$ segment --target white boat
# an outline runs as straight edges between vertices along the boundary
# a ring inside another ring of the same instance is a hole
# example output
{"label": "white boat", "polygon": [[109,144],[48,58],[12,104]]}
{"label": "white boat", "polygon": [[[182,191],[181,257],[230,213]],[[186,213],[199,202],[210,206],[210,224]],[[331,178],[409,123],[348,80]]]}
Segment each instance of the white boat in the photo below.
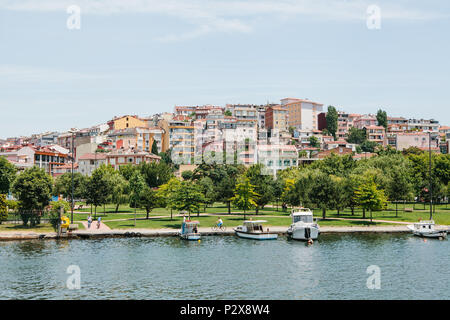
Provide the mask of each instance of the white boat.
{"label": "white boat", "polygon": [[313,213],[310,209],[305,208],[295,209],[291,212],[292,219],[292,225],[288,228],[287,233],[290,238],[297,240],[316,240],[320,233],[319,225],[315,222],[313,217]]}
{"label": "white boat", "polygon": [[182,228],[179,234],[182,239],[187,240],[200,240],[201,236],[199,232],[198,233],[198,228],[199,222],[197,221],[184,221],[182,225]]}
{"label": "white boat", "polygon": [[260,240],[273,240],[277,239],[278,235],[277,233],[270,233],[268,228],[265,232],[262,225],[262,223],[268,222],[264,220],[258,220],[254,221],[250,220],[248,221],[244,221],[242,226],[239,226],[233,229],[235,231],[236,235],[242,238]]}
{"label": "white boat", "polygon": [[435,227],[435,222],[432,220],[423,220],[413,224],[407,226],[413,233],[414,235],[422,237],[433,238],[442,238],[442,239],[447,237],[447,231],[445,230],[436,230]]}

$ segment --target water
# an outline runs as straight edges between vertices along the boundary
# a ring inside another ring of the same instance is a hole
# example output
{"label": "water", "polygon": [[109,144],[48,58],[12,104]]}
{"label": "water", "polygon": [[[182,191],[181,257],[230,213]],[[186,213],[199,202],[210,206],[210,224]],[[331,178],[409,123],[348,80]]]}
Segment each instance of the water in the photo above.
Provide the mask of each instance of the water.
{"label": "water", "polygon": [[[187,242],[174,238],[149,238],[55,241],[28,241],[0,242],[0,299],[450,299],[450,241],[423,240],[409,235],[337,235],[325,234],[312,246],[306,246],[303,242],[289,241],[283,236],[276,241],[257,241],[241,239],[234,237],[204,237],[202,242]],[[81,290],[68,290],[65,282],[69,276],[66,272],[69,265],[79,265],[81,272]],[[369,276],[366,272],[368,265],[378,265],[381,271],[381,290],[368,290],[366,283]]]}

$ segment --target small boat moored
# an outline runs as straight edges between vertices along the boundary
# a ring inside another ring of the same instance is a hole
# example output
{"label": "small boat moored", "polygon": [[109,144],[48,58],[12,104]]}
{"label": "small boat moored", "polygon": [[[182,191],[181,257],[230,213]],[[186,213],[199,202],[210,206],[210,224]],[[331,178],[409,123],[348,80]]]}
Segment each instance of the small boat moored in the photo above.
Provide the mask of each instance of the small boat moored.
{"label": "small boat moored", "polygon": [[201,236],[199,232],[198,231],[198,225],[201,224],[197,221],[191,221],[187,220],[189,221],[184,221],[182,224],[182,228],[180,232],[180,237],[185,240],[192,240],[197,241],[195,240],[200,240]]}
{"label": "small boat moored", "polygon": [[295,240],[303,240],[308,241],[317,239],[320,233],[319,226],[314,220],[313,216],[313,212],[309,209],[305,208],[301,208],[292,210],[292,222],[291,226],[287,230],[288,237],[289,237]]}
{"label": "small boat moored", "polygon": [[435,227],[435,222],[432,220],[423,220],[413,224],[407,226],[413,233],[414,235],[422,237],[432,238],[443,239],[447,237],[447,231],[445,230],[436,230]]}
{"label": "small boat moored", "polygon": [[264,220],[260,220],[254,221],[250,220],[248,221],[244,221],[242,226],[237,226],[239,227],[234,228],[236,235],[242,238],[260,240],[274,240],[278,238],[278,233],[270,233],[268,228],[266,232],[263,229],[262,223],[268,222]]}

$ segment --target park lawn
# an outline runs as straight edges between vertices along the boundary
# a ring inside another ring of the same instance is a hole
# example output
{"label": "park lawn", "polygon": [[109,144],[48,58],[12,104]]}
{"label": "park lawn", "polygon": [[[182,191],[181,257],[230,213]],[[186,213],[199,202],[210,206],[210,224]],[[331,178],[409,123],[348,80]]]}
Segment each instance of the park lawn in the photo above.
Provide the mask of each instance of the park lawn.
{"label": "park lawn", "polygon": [[23,226],[23,224],[0,224],[0,232],[28,232],[43,233],[54,232],[54,230],[50,223],[44,223],[46,224],[41,224],[31,228],[30,226]]}
{"label": "park lawn", "polygon": [[[399,209],[397,217],[395,210],[376,211],[372,212],[372,219],[393,221],[416,222],[420,219],[425,220],[429,219],[429,210],[416,210],[412,212],[405,212]],[[351,215],[351,211],[347,208],[343,213],[341,212],[339,216],[335,210],[331,210],[327,211],[327,217],[334,218],[341,218],[362,219],[362,210],[359,209],[355,210],[355,215]],[[446,225],[450,225],[450,211],[444,209],[436,208],[436,212],[433,215],[433,219],[436,224]],[[314,215],[321,218],[321,211],[315,209]],[[370,219],[370,213],[366,211],[366,219]]]}
{"label": "park lawn", "polygon": [[[179,217],[174,217],[172,221],[170,218],[154,218],[147,220],[136,220],[136,228],[134,225],[134,220],[122,221],[109,221],[103,222],[109,227],[113,229],[130,229],[134,228],[163,229],[169,228],[170,229],[180,229],[183,218]],[[322,220],[318,222],[322,226],[355,226],[378,225],[395,225],[388,223],[371,223],[367,221],[357,221],[335,220]],[[247,215],[246,219],[256,220],[261,219],[268,221],[263,225],[268,226],[281,226],[288,227],[292,221],[290,217],[270,217]],[[244,220],[244,215],[240,216],[221,216],[225,226],[229,228],[235,227],[242,224]],[[200,222],[200,227],[211,227],[215,225],[217,221],[217,216],[203,216],[197,217],[194,215],[190,219]]]}

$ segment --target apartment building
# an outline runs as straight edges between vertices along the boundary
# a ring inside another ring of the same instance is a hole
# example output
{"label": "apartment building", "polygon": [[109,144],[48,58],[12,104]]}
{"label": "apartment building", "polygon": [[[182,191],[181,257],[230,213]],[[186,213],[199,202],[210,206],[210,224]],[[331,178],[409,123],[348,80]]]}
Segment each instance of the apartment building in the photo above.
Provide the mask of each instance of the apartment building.
{"label": "apartment building", "polygon": [[378,124],[378,122],[375,115],[369,114],[363,114],[365,115],[361,115],[353,120],[353,126],[359,129],[363,129],[365,127],[373,126],[377,126]]}
{"label": "apartment building", "polygon": [[151,153],[134,150],[117,150],[106,154],[106,164],[111,166],[117,170],[124,165],[138,165],[145,162],[146,163],[154,162],[159,163],[162,158]]}
{"label": "apartment building", "polygon": [[[389,143],[398,150],[403,151],[401,150],[407,149],[411,147],[415,147],[424,150],[428,150],[430,142],[430,137],[429,133],[425,132],[404,132],[395,134],[394,138],[394,142]],[[436,137],[432,137],[431,142],[431,146],[433,150],[439,149],[439,139]]]}
{"label": "apartment building", "polygon": [[413,130],[420,131],[424,131],[439,132],[439,121],[432,119],[427,120],[425,119],[409,119],[408,122],[408,130],[412,131]]}
{"label": "apartment building", "polygon": [[101,166],[102,165],[107,163],[107,158],[106,153],[89,153],[82,156],[78,159],[78,172],[82,174],[87,176],[91,176],[94,170]]}
{"label": "apartment building", "polygon": [[172,159],[175,163],[180,164],[193,164],[194,160],[195,146],[194,124],[190,117],[182,115],[178,115],[173,118],[169,123],[170,147],[172,150]]}
{"label": "apartment building", "polygon": [[126,115],[124,116],[116,117],[109,121],[108,121],[107,125],[108,125],[110,130],[122,130],[130,128],[145,127],[147,126],[147,121],[144,119],[139,118],[137,115]]}
{"label": "apartment building", "polygon": [[282,107],[281,105],[276,105],[274,106],[270,106],[266,109],[265,114],[265,120],[266,128],[272,130],[284,131],[288,131],[288,111],[286,107]]}
{"label": "apartment building", "polygon": [[318,130],[318,116],[323,110],[323,104],[322,104],[304,99],[292,98],[285,98],[281,100],[281,106],[285,107],[288,111],[288,127],[294,127],[298,129],[307,130]]}
{"label": "apartment building", "polygon": [[298,164],[298,152],[296,147],[292,145],[277,145],[257,144],[257,157],[258,155],[257,163],[264,164],[266,168],[271,174],[275,176],[277,171],[289,168],[290,167],[296,167]]}
{"label": "apartment building", "polygon": [[382,145],[386,145],[387,143],[385,128],[382,126],[371,125],[363,127],[366,129],[367,139],[369,141],[377,143]]}

